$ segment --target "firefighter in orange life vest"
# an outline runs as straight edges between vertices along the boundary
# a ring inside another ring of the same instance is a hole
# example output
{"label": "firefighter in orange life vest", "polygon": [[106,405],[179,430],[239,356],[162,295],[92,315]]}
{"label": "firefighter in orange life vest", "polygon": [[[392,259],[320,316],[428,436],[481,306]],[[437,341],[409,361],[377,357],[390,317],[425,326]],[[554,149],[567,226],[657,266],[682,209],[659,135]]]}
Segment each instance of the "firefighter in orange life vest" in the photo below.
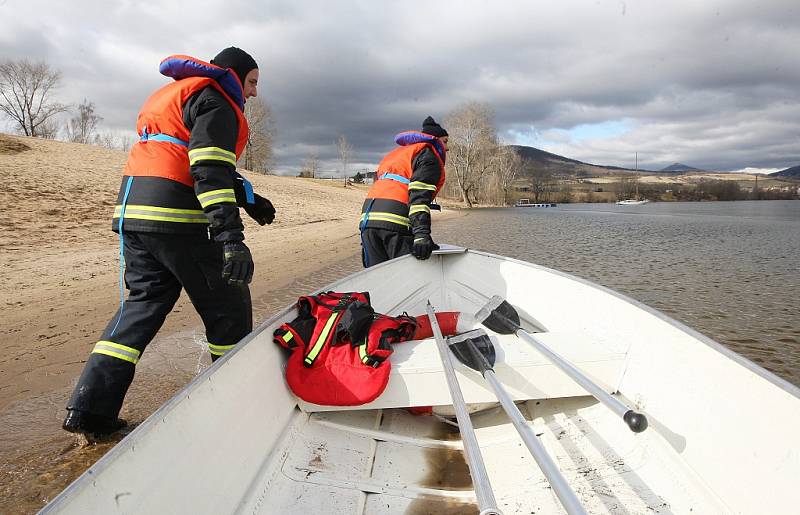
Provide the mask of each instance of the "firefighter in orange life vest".
{"label": "firefighter in orange life vest", "polygon": [[445,182],[445,163],[449,134],[430,116],[423,121],[422,132],[408,131],[396,135],[395,142],[401,146],[387,154],[378,166],[375,182],[363,203],[360,225],[362,245],[362,261],[365,268],[388,260],[411,253],[418,259],[425,260],[439,247],[431,239],[431,208],[433,201]]}
{"label": "firefighter in orange life vest", "polygon": [[243,113],[246,98],[257,96],[259,69],[252,57],[242,50],[231,46],[221,52],[209,63],[184,55],[169,56],[160,63],[161,73],[176,80],[151,94],[138,114],[137,129],[140,139],[130,150],[113,218],[113,230],[119,233],[121,254],[125,260],[125,284],[130,292],[95,345],[67,407],[68,413],[62,427],[71,432],[100,435],[111,433],[127,425],[118,415],[124,398],[134,376],[135,366],[148,343],[153,339],[184,288],[204,323],[212,361],[223,355],[252,330],[252,312],[249,286],[255,267],[244,237],[239,205],[261,225],[272,223],[275,211],[268,200],[253,193],[251,184],[236,172],[236,163],[248,139],[248,125]]}

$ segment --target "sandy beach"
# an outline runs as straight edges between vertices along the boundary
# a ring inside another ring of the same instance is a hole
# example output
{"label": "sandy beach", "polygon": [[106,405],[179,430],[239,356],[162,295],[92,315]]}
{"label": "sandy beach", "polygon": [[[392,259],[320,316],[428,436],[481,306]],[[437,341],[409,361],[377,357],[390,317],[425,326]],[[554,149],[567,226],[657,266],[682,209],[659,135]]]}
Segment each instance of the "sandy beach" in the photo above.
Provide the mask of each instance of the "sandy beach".
{"label": "sandy beach", "polygon": [[[126,153],[97,147],[0,134],[0,173],[5,182],[0,199],[0,287],[0,334],[7,348],[0,359],[0,425],[6,429],[0,437],[0,513],[28,513],[38,509],[112,446],[114,441],[85,446],[59,428],[65,404],[92,346],[119,304],[118,238],[109,227]],[[257,266],[251,287],[256,323],[303,292],[358,269],[359,242],[356,222],[366,187],[345,188],[339,183],[244,173],[258,192],[272,201],[278,211],[273,225],[261,227],[244,215],[247,241]],[[137,367],[137,376],[121,413],[135,426],[210,362],[203,346],[202,323],[184,294]]]}

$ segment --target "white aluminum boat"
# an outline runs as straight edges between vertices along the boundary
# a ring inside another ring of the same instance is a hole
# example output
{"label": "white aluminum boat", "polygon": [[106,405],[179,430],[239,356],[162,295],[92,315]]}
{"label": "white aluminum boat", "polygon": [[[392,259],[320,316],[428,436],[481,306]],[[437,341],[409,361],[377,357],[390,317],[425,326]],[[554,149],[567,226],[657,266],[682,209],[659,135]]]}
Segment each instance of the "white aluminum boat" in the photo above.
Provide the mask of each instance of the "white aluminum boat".
{"label": "white aluminum boat", "polygon": [[[619,400],[646,414],[650,427],[636,434],[546,356],[518,337],[487,331],[497,351],[496,377],[512,398],[587,513],[795,514],[800,504],[800,390],[695,331],[638,302],[579,278],[531,264],[481,252],[448,250],[422,262],[406,256],[351,275],[324,288],[337,291],[369,291],[377,312],[425,314],[428,299],[436,310],[475,313],[495,295],[516,306],[524,328]],[[477,500],[466,464],[462,440],[450,421],[438,416],[413,416],[403,407],[435,405],[444,413],[452,402],[434,339],[397,344],[391,358],[392,372],[386,392],[369,405],[344,409],[312,405],[298,400],[284,385],[285,352],[271,341],[274,328],[296,315],[292,305],[262,325],[138,427],[47,506],[43,513],[101,514],[318,514],[479,513]],[[564,513],[564,507],[527,449],[481,375],[456,362],[455,371],[464,398],[473,410],[472,422],[497,506],[503,514]]]}
{"label": "white aluminum boat", "polygon": [[640,205],[650,202],[646,199],[639,200],[635,199],[624,199],[626,200],[621,200],[616,202],[616,205]]}

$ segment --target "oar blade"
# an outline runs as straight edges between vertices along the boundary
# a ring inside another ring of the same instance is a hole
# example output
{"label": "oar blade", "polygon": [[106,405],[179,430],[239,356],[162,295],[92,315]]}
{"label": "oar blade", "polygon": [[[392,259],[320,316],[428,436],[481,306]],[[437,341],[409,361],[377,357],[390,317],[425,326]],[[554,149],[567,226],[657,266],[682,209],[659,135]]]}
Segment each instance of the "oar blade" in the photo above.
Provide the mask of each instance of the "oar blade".
{"label": "oar blade", "polygon": [[459,335],[448,337],[448,344],[450,349],[458,360],[465,365],[483,374],[487,370],[491,370],[494,365],[496,357],[496,352],[493,344],[487,333],[481,329],[477,329]]}
{"label": "oar blade", "polygon": [[475,318],[486,327],[499,334],[514,334],[520,327],[520,318],[515,308],[509,303],[501,297],[496,295],[491,298],[489,302],[485,305],[476,313]]}

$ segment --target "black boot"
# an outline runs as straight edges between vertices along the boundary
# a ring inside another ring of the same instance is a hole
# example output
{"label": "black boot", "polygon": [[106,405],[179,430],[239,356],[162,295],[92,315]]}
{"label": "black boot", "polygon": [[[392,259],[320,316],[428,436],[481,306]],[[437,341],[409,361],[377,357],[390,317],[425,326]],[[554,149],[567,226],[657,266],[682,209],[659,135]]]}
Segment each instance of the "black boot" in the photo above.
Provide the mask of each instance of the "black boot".
{"label": "black boot", "polygon": [[104,436],[115,432],[127,426],[127,422],[123,419],[119,418],[112,418],[95,415],[75,409],[67,409],[68,413],[62,425],[63,430],[74,433],[89,434],[100,436]]}

